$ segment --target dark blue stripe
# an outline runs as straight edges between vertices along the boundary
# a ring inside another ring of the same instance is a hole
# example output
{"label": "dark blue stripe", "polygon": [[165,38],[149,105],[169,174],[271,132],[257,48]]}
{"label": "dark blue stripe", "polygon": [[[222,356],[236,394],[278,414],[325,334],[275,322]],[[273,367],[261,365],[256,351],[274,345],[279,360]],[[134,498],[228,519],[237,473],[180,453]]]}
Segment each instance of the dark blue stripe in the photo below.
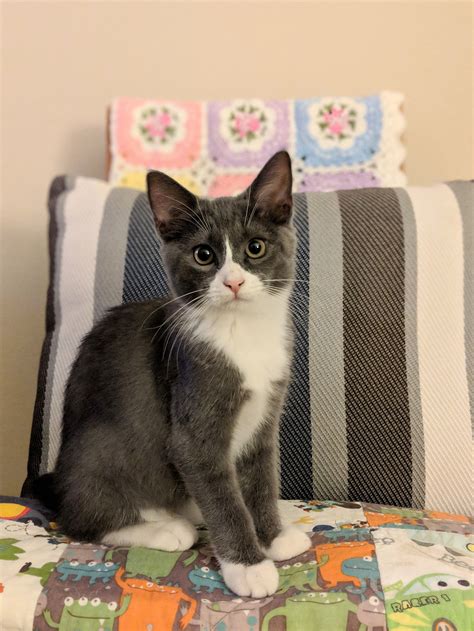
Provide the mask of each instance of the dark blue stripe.
{"label": "dark blue stripe", "polygon": [[141,194],[136,199],[131,213],[128,231],[123,287],[123,303],[143,301],[167,295],[169,291],[164,268],[160,252],[160,246],[148,200],[146,194]]}
{"label": "dark blue stripe", "polygon": [[285,499],[311,499],[313,494],[312,477],[312,442],[309,381],[309,351],[308,328],[309,306],[309,233],[306,195],[296,195],[295,200],[294,224],[296,228],[298,240],[298,249],[296,263],[296,278],[306,282],[298,283],[292,299],[294,330],[294,349],[292,371],[287,401],[281,421],[280,438],[281,497]]}

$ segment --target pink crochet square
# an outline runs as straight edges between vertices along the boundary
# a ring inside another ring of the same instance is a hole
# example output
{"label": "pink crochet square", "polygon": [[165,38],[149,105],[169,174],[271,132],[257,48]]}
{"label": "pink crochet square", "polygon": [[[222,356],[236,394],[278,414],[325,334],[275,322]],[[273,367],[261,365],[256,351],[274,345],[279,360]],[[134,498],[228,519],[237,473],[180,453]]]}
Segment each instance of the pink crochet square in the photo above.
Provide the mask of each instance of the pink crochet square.
{"label": "pink crochet square", "polygon": [[130,165],[135,165],[147,168],[180,169],[191,167],[200,155],[202,134],[202,104],[196,101],[190,102],[180,101],[131,99],[118,99],[113,109],[115,136],[111,141],[116,143],[114,154]]}

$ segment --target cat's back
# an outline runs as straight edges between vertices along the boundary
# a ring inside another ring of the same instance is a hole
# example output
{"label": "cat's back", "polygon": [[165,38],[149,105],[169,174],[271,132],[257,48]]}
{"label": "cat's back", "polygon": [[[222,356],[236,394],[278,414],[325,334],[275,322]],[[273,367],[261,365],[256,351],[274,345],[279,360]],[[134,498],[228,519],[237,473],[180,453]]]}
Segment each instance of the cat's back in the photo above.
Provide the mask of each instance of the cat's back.
{"label": "cat's back", "polygon": [[164,299],[141,303],[132,303],[116,307],[107,312],[95,325],[82,341],[75,361],[72,367],[66,390],[64,416],[64,427],[87,421],[91,415],[96,419],[103,417],[121,418],[126,411],[146,404],[150,405],[157,397],[165,395],[156,391],[164,385],[154,343],[154,335],[166,317],[164,313],[168,299]]}
{"label": "cat's back", "polygon": [[160,325],[160,312],[166,303],[166,299],[145,302],[124,304],[111,309],[96,323],[92,329],[84,338],[79,348],[73,371],[83,365],[87,368],[88,372],[96,370],[101,373],[111,369],[128,369],[131,361],[144,360],[149,357],[151,349],[152,328]]}

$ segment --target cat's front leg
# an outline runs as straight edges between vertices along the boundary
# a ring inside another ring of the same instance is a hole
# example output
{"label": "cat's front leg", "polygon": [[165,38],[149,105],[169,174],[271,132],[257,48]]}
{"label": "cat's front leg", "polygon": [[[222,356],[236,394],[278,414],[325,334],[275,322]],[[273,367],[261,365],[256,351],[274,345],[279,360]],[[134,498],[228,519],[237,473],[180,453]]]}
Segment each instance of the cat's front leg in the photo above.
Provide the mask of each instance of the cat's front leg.
{"label": "cat's front leg", "polygon": [[259,544],[252,518],[245,504],[239,487],[234,465],[229,461],[226,451],[219,451],[219,445],[209,437],[200,440],[189,427],[181,427],[173,433],[173,460],[185,483],[187,490],[197,503],[209,530],[210,537],[220,563],[223,577],[227,586],[238,595],[260,598],[273,594],[278,588],[279,576],[273,562],[265,556]]}
{"label": "cat's front leg", "polygon": [[277,418],[269,418],[260,428],[249,447],[242,453],[237,462],[239,480],[244,500],[252,516],[259,541],[267,557],[276,561],[281,561],[290,559],[308,550],[311,545],[310,538],[296,526],[290,525],[282,527],[277,504],[279,489],[277,474],[276,452],[277,446]]}

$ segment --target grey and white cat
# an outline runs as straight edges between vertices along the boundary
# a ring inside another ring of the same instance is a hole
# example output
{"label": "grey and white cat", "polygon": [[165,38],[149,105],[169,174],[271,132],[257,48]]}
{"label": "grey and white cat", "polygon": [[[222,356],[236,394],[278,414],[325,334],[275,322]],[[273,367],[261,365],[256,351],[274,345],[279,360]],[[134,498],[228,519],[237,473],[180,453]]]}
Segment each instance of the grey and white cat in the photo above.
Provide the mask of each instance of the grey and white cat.
{"label": "grey and white cat", "polygon": [[291,160],[286,152],[279,152],[267,163],[247,191],[236,197],[200,200],[162,172],[148,173],[148,193],[173,294],[171,298],[121,306],[111,310],[83,341],[68,382],[65,399],[62,444],[53,480],[61,527],[74,539],[101,541],[113,545],[139,545],[171,551],[188,549],[197,541],[196,523],[205,521],[227,586],[240,596],[263,597],[276,591],[279,577],[273,561],[291,558],[309,549],[310,539],[296,527],[282,528],[277,507],[277,437],[279,418],[289,376],[292,340],[289,307],[294,267],[295,235],[291,222],[292,200]]}

